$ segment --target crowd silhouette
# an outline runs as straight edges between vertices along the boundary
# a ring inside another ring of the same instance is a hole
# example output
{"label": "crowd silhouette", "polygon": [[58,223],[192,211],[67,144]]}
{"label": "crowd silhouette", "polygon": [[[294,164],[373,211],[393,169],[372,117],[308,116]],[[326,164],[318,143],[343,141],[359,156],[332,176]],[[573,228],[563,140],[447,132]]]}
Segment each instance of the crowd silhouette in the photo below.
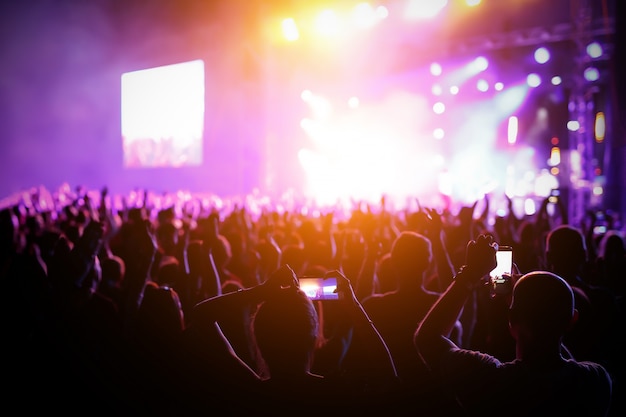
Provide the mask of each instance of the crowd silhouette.
{"label": "crowd silhouette", "polygon": [[[4,292],[5,398],[22,412],[60,411],[67,414],[142,415],[314,415],[351,412],[387,415],[461,416],[480,415],[563,415],[616,416],[624,413],[624,284],[626,280],[625,229],[617,215],[603,211],[605,231],[597,228],[599,210],[590,210],[581,224],[570,224],[563,201],[547,196],[535,214],[517,218],[510,198],[502,216],[487,220],[492,204],[486,195],[481,213],[477,202],[454,211],[449,207],[391,210],[382,198],[379,205],[357,203],[347,215],[339,216],[331,209],[287,209],[270,204],[254,209],[245,204],[220,205],[191,197],[156,206],[150,202],[147,191],[132,203],[124,198],[118,207],[106,187],[93,193],[79,187],[61,190],[43,205],[38,191],[5,205],[0,212],[0,276]],[[487,276],[496,263],[495,252],[499,244],[513,247],[514,271],[509,275],[510,291],[494,294]],[[300,277],[335,278],[338,298],[312,301],[300,288]]]}

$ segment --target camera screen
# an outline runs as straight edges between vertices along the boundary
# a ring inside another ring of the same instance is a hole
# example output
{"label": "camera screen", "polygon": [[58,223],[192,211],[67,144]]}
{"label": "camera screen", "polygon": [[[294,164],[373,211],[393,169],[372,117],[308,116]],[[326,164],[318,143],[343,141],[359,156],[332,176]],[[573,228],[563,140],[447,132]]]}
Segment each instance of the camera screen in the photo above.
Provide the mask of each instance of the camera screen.
{"label": "camera screen", "polygon": [[337,283],[335,278],[309,277],[302,277],[304,278],[299,278],[300,288],[311,300],[329,300],[338,299],[339,295],[336,291]]}

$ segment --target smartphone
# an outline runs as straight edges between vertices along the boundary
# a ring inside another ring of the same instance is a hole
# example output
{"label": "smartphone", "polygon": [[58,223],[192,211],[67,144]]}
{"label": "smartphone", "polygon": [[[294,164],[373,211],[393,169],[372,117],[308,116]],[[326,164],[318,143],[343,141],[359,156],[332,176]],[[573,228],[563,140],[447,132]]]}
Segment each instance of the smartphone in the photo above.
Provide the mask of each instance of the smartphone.
{"label": "smartphone", "polygon": [[333,277],[326,278],[320,277],[299,277],[300,289],[312,300],[335,300],[339,299],[339,294],[337,291],[337,280]]}
{"label": "smartphone", "polygon": [[508,246],[499,246],[496,255],[497,266],[491,271],[490,270],[489,276],[492,280],[501,277],[505,274],[511,274],[513,262],[513,254],[512,247]]}
{"label": "smartphone", "polygon": [[508,246],[499,246],[499,247],[496,253],[496,257],[497,265],[489,274],[490,281],[492,285],[492,293],[499,294],[510,292],[510,276],[512,272],[513,262],[513,254],[512,247]]}

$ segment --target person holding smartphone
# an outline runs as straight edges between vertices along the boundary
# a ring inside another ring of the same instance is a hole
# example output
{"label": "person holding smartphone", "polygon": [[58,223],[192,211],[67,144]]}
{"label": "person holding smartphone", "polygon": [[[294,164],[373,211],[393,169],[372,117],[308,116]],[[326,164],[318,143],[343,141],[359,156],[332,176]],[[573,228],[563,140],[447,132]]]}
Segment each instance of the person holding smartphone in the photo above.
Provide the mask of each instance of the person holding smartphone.
{"label": "person holding smartphone", "polygon": [[460,348],[448,338],[453,325],[470,294],[478,286],[483,285],[483,279],[496,265],[496,247],[491,236],[481,235],[467,244],[466,263],[453,282],[430,310],[416,332],[414,340],[418,353],[436,378],[439,389],[448,391],[467,415],[505,415],[534,416],[570,415],[583,416],[606,416],[609,412],[612,393],[612,380],[606,369],[598,363],[571,359],[564,356],[562,345],[563,336],[576,321],[578,314],[575,308],[572,288],[562,277],[548,271],[535,271],[527,273],[518,279],[513,287],[509,312],[510,331],[516,343],[516,359],[502,363],[498,358],[482,352]]}
{"label": "person holding smartphone", "polygon": [[[329,301],[340,307],[349,326],[344,327],[345,333],[327,343],[334,343],[337,365],[333,372],[323,375],[312,372],[319,348],[319,336],[320,322],[313,302],[301,288],[299,280],[289,265],[282,265],[263,283],[253,287],[212,297],[197,304],[192,312],[190,331],[201,332],[214,342],[204,350],[220,357],[205,377],[215,379],[214,386],[236,390],[228,392],[220,391],[215,397],[217,409],[244,414],[301,415],[318,414],[324,410],[355,410],[362,406],[364,411],[377,406],[387,408],[389,404],[381,400],[381,395],[370,395],[373,390],[392,391],[397,376],[394,364],[384,341],[359,303],[348,279],[339,271],[329,271],[324,277],[336,282],[338,297]],[[257,367],[246,367],[244,362],[240,361],[219,327],[219,322],[244,306],[255,306],[252,322],[253,341],[262,361]],[[341,368],[341,362],[347,345],[351,344],[353,331],[358,334],[359,348],[366,351],[370,374],[346,375]],[[232,398],[242,398],[246,401],[230,402]]]}

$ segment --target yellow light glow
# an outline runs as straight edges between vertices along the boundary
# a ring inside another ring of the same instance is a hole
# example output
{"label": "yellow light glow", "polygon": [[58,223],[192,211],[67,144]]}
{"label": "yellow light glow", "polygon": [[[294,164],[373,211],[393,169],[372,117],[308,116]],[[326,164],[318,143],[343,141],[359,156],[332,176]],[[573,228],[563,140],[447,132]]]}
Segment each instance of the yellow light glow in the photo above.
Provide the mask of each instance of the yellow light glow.
{"label": "yellow light glow", "polygon": [[557,147],[552,147],[551,152],[549,164],[552,166],[556,166],[559,165],[561,160],[560,155],[560,149]]}
{"label": "yellow light glow", "polygon": [[605,117],[603,112],[599,112],[596,114],[595,123],[595,136],[596,142],[600,143],[604,140],[606,127],[605,121]]}

